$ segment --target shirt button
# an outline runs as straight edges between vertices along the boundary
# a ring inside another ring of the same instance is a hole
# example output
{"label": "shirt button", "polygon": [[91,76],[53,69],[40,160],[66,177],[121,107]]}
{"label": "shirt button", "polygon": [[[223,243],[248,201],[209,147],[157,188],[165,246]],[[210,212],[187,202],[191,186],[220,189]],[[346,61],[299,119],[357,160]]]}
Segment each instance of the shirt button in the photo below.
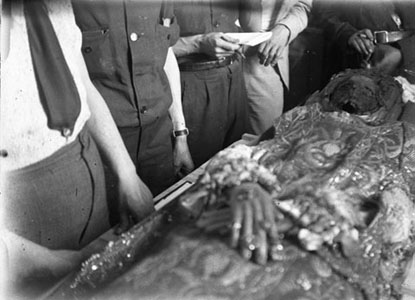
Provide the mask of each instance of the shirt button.
{"label": "shirt button", "polygon": [[87,53],[88,53],[92,52],[92,48],[88,46],[84,48],[84,52]]}
{"label": "shirt button", "polygon": [[143,114],[147,113],[147,107],[145,106],[143,106],[140,110],[141,113]]}
{"label": "shirt button", "polygon": [[135,42],[136,41],[138,40],[138,36],[137,33],[134,32],[130,34],[130,37],[131,41]]}
{"label": "shirt button", "polygon": [[1,149],[0,152],[0,157],[7,157],[8,155],[8,154],[7,150],[3,149]]}
{"label": "shirt button", "polygon": [[218,23],[217,21],[214,26],[214,27],[218,28],[220,25],[219,21]]}
{"label": "shirt button", "polygon": [[68,128],[63,128],[62,130],[62,134],[64,137],[68,137],[72,134],[72,130]]}

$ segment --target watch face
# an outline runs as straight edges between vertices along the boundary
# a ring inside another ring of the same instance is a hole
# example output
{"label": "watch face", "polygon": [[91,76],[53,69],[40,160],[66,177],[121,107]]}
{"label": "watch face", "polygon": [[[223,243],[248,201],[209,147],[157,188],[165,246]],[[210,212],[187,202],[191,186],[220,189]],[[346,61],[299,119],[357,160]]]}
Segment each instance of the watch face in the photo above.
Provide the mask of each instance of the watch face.
{"label": "watch face", "polygon": [[186,137],[189,133],[189,130],[186,128],[182,130],[177,130],[173,131],[173,136],[175,137],[185,135]]}

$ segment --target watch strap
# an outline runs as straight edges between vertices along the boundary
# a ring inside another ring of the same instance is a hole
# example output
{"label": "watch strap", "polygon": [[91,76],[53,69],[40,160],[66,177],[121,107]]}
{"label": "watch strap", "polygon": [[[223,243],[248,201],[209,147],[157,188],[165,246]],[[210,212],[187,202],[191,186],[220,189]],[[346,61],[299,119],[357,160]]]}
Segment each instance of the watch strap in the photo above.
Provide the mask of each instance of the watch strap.
{"label": "watch strap", "polygon": [[186,136],[189,135],[189,130],[186,128],[185,128],[181,130],[174,130],[173,133],[173,137],[175,138],[179,136],[184,136],[182,135]]}

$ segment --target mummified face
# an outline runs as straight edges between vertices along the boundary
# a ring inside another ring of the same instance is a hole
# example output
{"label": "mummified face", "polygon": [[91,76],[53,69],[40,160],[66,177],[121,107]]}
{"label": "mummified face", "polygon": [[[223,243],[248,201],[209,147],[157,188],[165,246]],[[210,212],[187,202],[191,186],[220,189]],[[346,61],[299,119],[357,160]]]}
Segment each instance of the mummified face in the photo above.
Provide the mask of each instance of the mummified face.
{"label": "mummified face", "polygon": [[382,105],[379,100],[379,88],[373,79],[360,75],[355,75],[338,85],[333,92],[330,99],[333,105],[340,109],[353,114],[363,115],[365,114],[372,113],[380,109]]}

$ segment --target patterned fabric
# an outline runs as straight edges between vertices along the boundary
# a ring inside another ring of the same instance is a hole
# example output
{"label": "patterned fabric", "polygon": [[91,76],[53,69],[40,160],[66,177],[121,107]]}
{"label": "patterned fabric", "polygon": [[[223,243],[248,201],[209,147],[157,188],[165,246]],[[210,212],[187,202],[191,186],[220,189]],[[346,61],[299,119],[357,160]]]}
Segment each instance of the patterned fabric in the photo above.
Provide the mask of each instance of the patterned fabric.
{"label": "patterned fabric", "polygon": [[[284,232],[287,238],[296,240],[302,248],[314,251],[328,263],[332,270],[356,285],[364,297],[371,299],[392,299],[400,288],[392,283],[401,276],[405,265],[414,252],[414,226],[413,221],[415,214],[414,201],[415,183],[415,128],[409,124],[396,122],[380,126],[369,126],[357,118],[343,112],[323,112],[319,103],[295,109],[285,114],[275,123],[275,137],[252,147],[241,145],[222,151],[211,161],[196,190],[208,190],[207,209],[215,209],[227,204],[227,192],[233,187],[255,182],[271,193],[277,210],[285,216],[277,218],[277,227],[282,228],[287,219],[293,221],[297,230]],[[298,269],[295,275],[301,277],[305,270]],[[329,299],[344,299],[334,296]],[[288,297],[279,299],[297,299]],[[190,198],[183,197],[183,202]]]}
{"label": "patterned fabric", "polygon": [[322,299],[326,300],[339,299],[363,299],[362,294],[350,283],[342,279],[341,275],[331,269],[329,264],[323,259],[317,255],[311,255],[288,242],[284,244],[284,250],[280,254],[279,259],[265,266],[261,266],[246,261],[236,252],[227,246],[226,240],[220,240],[213,236],[206,235],[194,228],[183,226],[177,226],[155,245],[153,249],[159,249],[156,255],[149,255],[140,262],[139,267],[135,267],[117,279],[96,296],[104,295],[110,298],[133,299],[136,295],[140,295],[140,299],[268,299]]}
{"label": "patterned fabric", "polygon": [[[114,298],[132,299],[139,294],[142,299],[327,299],[339,300],[348,299],[399,299],[400,285],[408,260],[415,254],[415,127],[411,124],[383,118],[383,114],[376,115],[385,122],[375,125],[370,124],[381,119],[365,118],[329,107],[317,102],[293,109],[276,120],[271,135],[264,135],[262,141],[253,146],[237,145],[224,150],[214,157],[197,183],[182,196],[177,203],[156,214],[107,247],[103,253],[95,255],[85,262],[74,280],[58,293],[80,296],[86,291]],[[203,216],[224,213],[229,207],[229,195],[233,188],[254,185],[261,186],[272,198],[280,242],[269,252],[269,261],[263,267],[244,259],[233,249],[228,246],[229,224],[211,222],[210,226],[200,226]],[[326,90],[319,95],[324,99]]]}

